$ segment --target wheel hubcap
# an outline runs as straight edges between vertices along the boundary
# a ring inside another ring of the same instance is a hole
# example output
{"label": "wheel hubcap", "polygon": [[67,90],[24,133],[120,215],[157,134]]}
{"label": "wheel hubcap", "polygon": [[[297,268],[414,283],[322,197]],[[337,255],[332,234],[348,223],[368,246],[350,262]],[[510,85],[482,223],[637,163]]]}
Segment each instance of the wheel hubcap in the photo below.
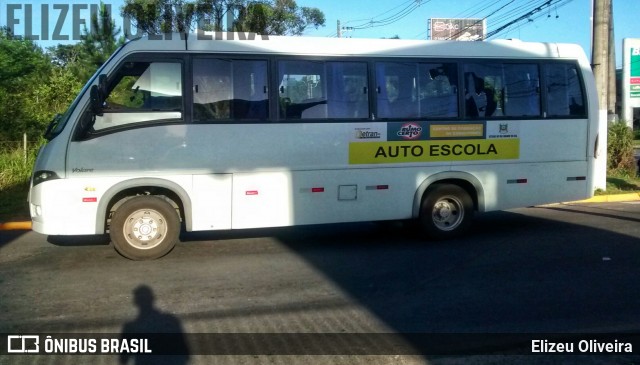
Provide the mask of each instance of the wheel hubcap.
{"label": "wheel hubcap", "polygon": [[150,249],[160,244],[166,235],[167,229],[166,223],[164,217],[155,210],[138,210],[129,215],[123,228],[124,234],[129,244],[139,249]]}
{"label": "wheel hubcap", "polygon": [[462,202],[457,197],[451,196],[440,198],[434,205],[432,213],[432,221],[438,229],[445,231],[450,231],[456,229],[461,223],[464,216],[464,210]]}

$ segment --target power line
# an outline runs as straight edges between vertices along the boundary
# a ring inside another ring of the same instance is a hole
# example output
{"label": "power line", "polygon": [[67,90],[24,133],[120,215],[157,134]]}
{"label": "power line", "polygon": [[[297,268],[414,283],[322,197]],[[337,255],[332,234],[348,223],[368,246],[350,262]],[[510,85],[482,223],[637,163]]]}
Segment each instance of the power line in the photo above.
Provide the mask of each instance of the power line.
{"label": "power line", "polygon": [[[506,0],[495,0],[495,1],[487,5],[485,3],[481,2],[470,8],[466,9],[459,13],[453,16],[453,18],[467,18],[482,17],[476,15],[500,2]],[[415,35],[413,38],[420,38],[428,33],[429,33],[429,29],[426,30]],[[484,15],[482,18],[486,18]]]}
{"label": "power line", "polygon": [[[513,0],[496,0],[489,2],[481,2],[459,13],[456,17],[471,18],[479,18],[491,24],[495,24],[492,30],[488,31],[485,39],[492,38],[509,31],[514,27],[521,27],[531,24],[546,14],[549,19],[552,8],[556,13],[556,19],[558,9],[572,2],[574,0],[535,0],[531,1]],[[433,0],[408,0],[371,18],[350,20],[343,24],[358,23],[348,28],[352,30],[358,30],[386,26],[395,23],[411,14],[421,6]],[[478,24],[472,24],[457,32],[461,33]],[[419,38],[429,30],[416,34],[415,38]],[[375,19],[382,16],[386,16],[381,19]],[[330,36],[337,36],[335,32]],[[455,38],[456,34],[450,37]]]}
{"label": "power line", "polygon": [[[486,5],[482,2],[479,2],[479,4],[462,12],[455,15],[454,18],[468,18],[481,17],[477,15],[480,14],[485,10],[490,8],[498,3],[499,3],[506,0],[497,0],[483,7],[481,6]],[[486,18],[486,16],[481,16],[484,18]],[[478,9],[476,11],[476,8],[480,8]]]}
{"label": "power line", "polygon": [[[554,0],[536,0],[532,1],[512,0],[496,0],[489,2],[480,2],[473,6],[458,13],[454,18],[461,18],[472,19],[476,18],[480,20],[463,28],[448,39],[454,39],[467,30],[470,29],[484,21],[486,21],[491,24],[502,24],[518,18],[538,7],[542,6],[547,2]],[[428,30],[418,34],[417,37],[429,32]]]}
{"label": "power line", "polygon": [[[394,23],[404,18],[413,12],[421,6],[426,3],[432,0],[412,0],[407,2],[403,3],[399,6],[397,6],[391,10],[381,14],[386,14],[404,5],[406,5],[400,10],[385,18],[379,20],[375,20],[374,21],[375,17],[370,19],[366,22],[352,26],[354,30],[366,29],[370,28],[386,26]],[[350,21],[346,23],[351,23],[355,21]]]}
{"label": "power line", "polygon": [[369,22],[354,26],[352,27],[355,29],[364,29],[383,26],[389,25],[405,17],[415,10],[420,5],[413,4],[406,7],[393,15],[388,17],[381,20],[370,20]]}
{"label": "power line", "polygon": [[547,0],[542,2],[538,2],[523,13],[519,11],[517,17],[511,19],[502,24],[495,29],[487,33],[486,39],[498,36],[500,34],[507,31],[511,27],[519,23],[529,24],[534,22],[541,17],[545,15],[543,11],[548,10],[550,11],[552,6],[555,6],[556,11],[559,8],[568,4],[574,0]]}
{"label": "power line", "polygon": [[355,20],[351,20],[347,21],[344,23],[345,25],[350,23],[357,22],[369,21],[373,19],[384,15],[391,12],[392,11],[407,4],[409,4],[415,2],[415,0],[409,0],[397,6],[372,17],[359,19]]}
{"label": "power line", "polygon": [[[485,39],[497,36],[508,31],[515,26],[521,27],[532,23],[541,17],[545,15],[545,9],[549,18],[552,7],[557,13],[557,9],[563,7],[574,0],[536,0],[532,1],[510,0],[497,0],[487,4],[476,5],[459,13],[462,16],[468,18],[480,18],[495,26],[488,32]],[[480,21],[466,27],[450,37],[450,39],[454,39],[462,32],[477,25]],[[483,15],[484,12],[496,7],[500,6],[486,15]]]}

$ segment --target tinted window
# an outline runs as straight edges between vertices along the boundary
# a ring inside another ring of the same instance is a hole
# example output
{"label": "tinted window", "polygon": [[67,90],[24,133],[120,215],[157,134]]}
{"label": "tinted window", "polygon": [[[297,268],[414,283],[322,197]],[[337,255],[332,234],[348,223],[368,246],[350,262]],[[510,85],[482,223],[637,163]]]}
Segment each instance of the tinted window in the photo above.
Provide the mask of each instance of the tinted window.
{"label": "tinted window", "polygon": [[268,107],[267,62],[259,60],[202,59],[193,60],[193,81],[194,121],[239,120],[266,119],[268,115]]}
{"label": "tinted window", "polygon": [[377,96],[378,117],[383,119],[394,118],[439,118],[456,117],[458,113],[457,88],[457,70],[455,64],[403,62],[380,62],[376,64]]}
{"label": "tinted window", "polygon": [[376,64],[377,98],[377,109],[379,118],[414,118],[418,117],[417,87],[416,88],[417,72],[417,64],[412,62],[381,62]]}
{"label": "tinted window", "polygon": [[280,118],[287,119],[360,119],[369,117],[367,81],[367,68],[366,63],[352,62],[338,62],[308,61],[303,60],[299,61],[282,61],[278,62],[279,96]]}
{"label": "tinted window", "polygon": [[564,64],[545,65],[545,74],[547,94],[547,117],[586,116],[586,110],[580,82],[577,69],[574,65]]}
{"label": "tinted window", "polygon": [[418,80],[419,92],[418,90],[419,110],[419,117],[435,118],[458,117],[458,111],[457,80],[457,71],[456,64],[445,64],[436,63],[432,64],[419,64]]}
{"label": "tinted window", "polygon": [[541,115],[540,110],[539,72],[537,64],[478,63],[478,64],[464,64],[464,75],[465,115],[469,118],[505,117],[537,117]]}

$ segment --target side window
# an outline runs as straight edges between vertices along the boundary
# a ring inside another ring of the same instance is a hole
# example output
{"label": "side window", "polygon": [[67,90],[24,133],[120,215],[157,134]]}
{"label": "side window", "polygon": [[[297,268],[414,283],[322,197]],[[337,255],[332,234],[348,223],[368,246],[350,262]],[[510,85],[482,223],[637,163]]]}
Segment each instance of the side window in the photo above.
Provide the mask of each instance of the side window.
{"label": "side window", "polygon": [[582,117],[586,116],[586,111],[582,89],[577,70],[575,65],[565,64],[547,64],[545,67],[545,76],[547,96],[547,117],[566,117],[571,116],[578,117]]}
{"label": "side window", "polygon": [[420,117],[427,118],[446,118],[458,116],[457,78],[457,69],[456,64],[438,63],[432,64],[420,64],[418,76],[419,78],[419,90],[418,95],[419,103]]}
{"label": "side window", "polygon": [[418,110],[419,104],[417,98],[417,64],[410,62],[378,62],[376,66],[377,117],[382,119],[393,118],[415,118],[419,116]]}
{"label": "side window", "polygon": [[464,87],[465,115],[468,118],[483,118],[495,116],[503,116],[503,100],[504,80],[501,64],[464,64],[464,78],[463,83]]}
{"label": "side window", "polygon": [[537,64],[517,64],[484,63],[480,64],[464,64],[465,114],[467,118],[510,117],[537,117],[541,115],[539,70]]}
{"label": "side window", "polygon": [[279,99],[280,117],[283,119],[320,119],[328,117],[326,89],[326,78],[324,62],[314,61],[278,61]]}
{"label": "side window", "polygon": [[377,108],[378,117],[383,119],[396,118],[444,118],[457,117],[458,113],[457,86],[457,68],[455,63],[378,62],[376,66],[377,94]]}
{"label": "side window", "polygon": [[182,64],[175,62],[126,62],[120,68],[110,82],[110,89],[105,102],[102,116],[97,116],[93,129],[97,131],[107,128],[130,124],[164,120],[178,120],[183,118],[182,103],[183,98],[182,75]]}
{"label": "side window", "polygon": [[368,118],[369,116],[367,67],[366,63],[352,62],[327,62],[326,66],[328,79],[327,91],[328,97],[328,117],[332,118],[355,119]]}
{"label": "side window", "polygon": [[268,107],[267,62],[260,60],[238,60],[201,58],[193,60],[193,119],[200,122],[226,120],[261,120],[268,118]]}
{"label": "side window", "polygon": [[367,79],[367,63],[355,62],[294,61],[280,61],[278,65],[280,118],[285,119],[361,119],[369,117]]}
{"label": "side window", "polygon": [[538,66],[535,64],[504,64],[505,81],[503,115],[513,117],[540,117],[540,86]]}

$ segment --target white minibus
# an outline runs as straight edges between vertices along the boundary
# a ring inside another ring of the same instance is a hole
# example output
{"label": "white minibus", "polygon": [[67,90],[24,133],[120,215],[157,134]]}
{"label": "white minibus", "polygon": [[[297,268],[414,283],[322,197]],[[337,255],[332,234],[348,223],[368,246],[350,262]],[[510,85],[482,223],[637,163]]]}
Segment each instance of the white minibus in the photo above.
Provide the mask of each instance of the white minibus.
{"label": "white minibus", "polygon": [[593,75],[583,50],[578,45],[522,42],[512,40],[464,42],[414,40],[265,37],[251,35],[199,33],[150,36],[125,43],[93,76],[66,112],[52,121],[34,167],[29,200],[34,231],[50,235],[109,234],[117,252],[131,259],[153,259],[167,254],[177,243],[181,231],[221,230],[363,221],[415,220],[426,235],[439,239],[454,237],[468,229],[474,213],[588,198],[593,195],[599,116]]}

